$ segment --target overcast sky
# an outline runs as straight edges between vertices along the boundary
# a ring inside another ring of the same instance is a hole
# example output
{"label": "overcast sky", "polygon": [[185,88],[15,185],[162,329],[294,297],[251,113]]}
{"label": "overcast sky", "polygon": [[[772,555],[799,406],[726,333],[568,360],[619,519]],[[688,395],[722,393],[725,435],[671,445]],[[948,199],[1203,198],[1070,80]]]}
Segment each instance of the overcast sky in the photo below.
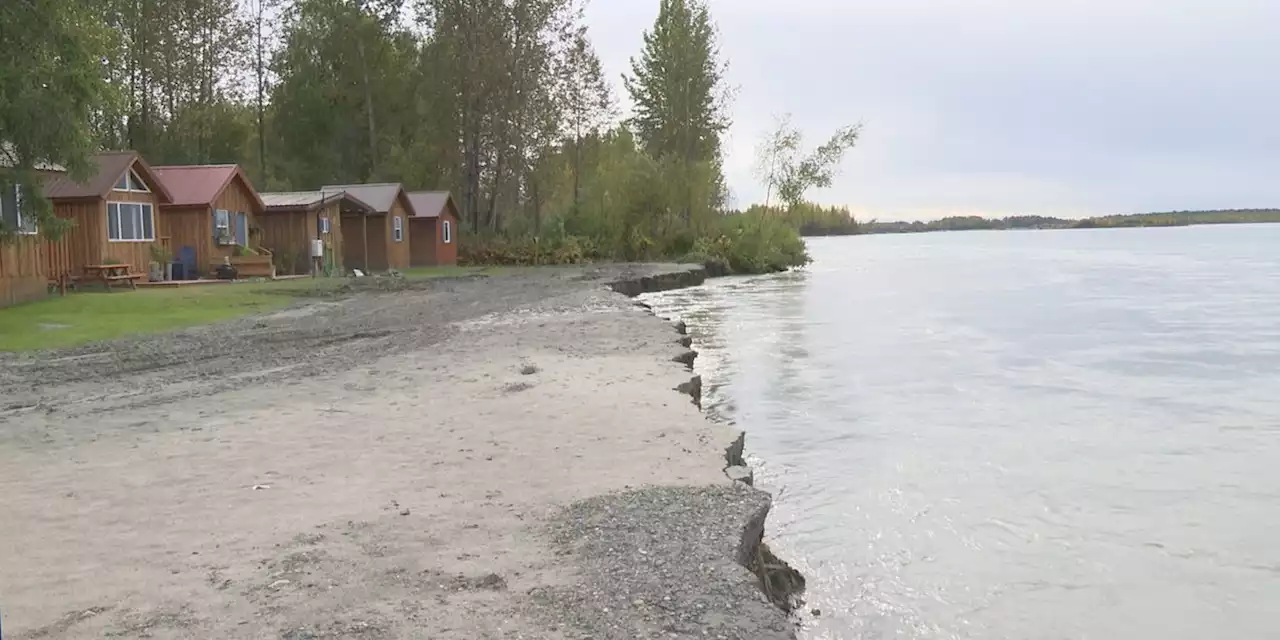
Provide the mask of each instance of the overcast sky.
{"label": "overcast sky", "polygon": [[[812,193],[819,202],[848,205],[863,218],[924,219],[960,213],[1081,215],[1199,208],[1280,207],[1280,0],[710,0],[737,95],[732,106],[734,125],[727,142],[726,174],[738,205],[763,200],[763,190],[752,175],[754,149],[776,115],[788,112],[815,145],[839,125],[863,122],[864,140],[847,158],[834,188]],[[592,0],[587,13],[593,41],[626,107],[620,77],[657,13],[658,0]]]}

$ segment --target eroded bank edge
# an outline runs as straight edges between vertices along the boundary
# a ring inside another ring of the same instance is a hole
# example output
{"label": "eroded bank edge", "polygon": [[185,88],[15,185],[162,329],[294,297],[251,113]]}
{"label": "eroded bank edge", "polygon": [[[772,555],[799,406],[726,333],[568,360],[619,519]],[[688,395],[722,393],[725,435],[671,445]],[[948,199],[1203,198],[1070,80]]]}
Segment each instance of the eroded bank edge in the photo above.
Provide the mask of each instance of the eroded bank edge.
{"label": "eroded bank edge", "polygon": [[[751,469],[744,460],[745,432],[737,429],[737,437],[726,447],[724,472],[731,481],[743,484],[769,497],[769,502],[745,523],[740,543],[735,556],[736,561],[757,576],[760,589],[771,602],[787,614],[791,614],[803,607],[804,576],[774,554],[763,540],[766,522],[773,496],[753,487],[754,477]],[[701,285],[710,277],[726,275],[723,270],[713,265],[709,265],[617,280],[609,285],[612,290],[632,298],[642,294],[685,288]],[[683,321],[677,321],[673,327],[680,336],[676,342],[686,349],[672,360],[683,364],[692,372],[697,353],[692,348],[692,340]],[[702,386],[701,375],[694,374],[688,381],[677,386],[676,391],[690,396],[694,404],[701,410]],[[652,308],[644,302],[635,302],[652,315]]]}

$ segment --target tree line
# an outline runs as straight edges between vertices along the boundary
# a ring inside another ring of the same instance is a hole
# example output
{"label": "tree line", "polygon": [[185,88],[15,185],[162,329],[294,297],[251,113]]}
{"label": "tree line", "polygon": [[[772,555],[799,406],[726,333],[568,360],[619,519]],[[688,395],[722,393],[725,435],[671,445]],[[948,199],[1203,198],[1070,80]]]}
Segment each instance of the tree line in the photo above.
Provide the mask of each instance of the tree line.
{"label": "tree line", "polygon": [[[658,14],[621,85],[635,107],[622,114],[590,39],[580,0],[15,0],[0,7],[0,140],[6,144],[0,180],[27,185],[37,194],[36,167],[52,161],[82,176],[95,149],[135,149],[154,164],[238,163],[262,191],[313,189],[333,183],[401,182],[411,189],[449,190],[457,196],[467,234],[462,248],[499,261],[651,258],[711,254],[723,249],[722,235],[750,233],[788,221],[770,218],[749,226],[728,220],[721,137],[730,125],[730,97],[714,21],[705,0],[659,0]],[[803,158],[775,182],[779,195],[830,182],[829,172]],[[59,226],[38,197],[27,204],[52,231]]]}
{"label": "tree line", "polygon": [[873,220],[857,224],[857,232],[870,234],[891,233],[909,233],[939,231],[1041,229],[1068,229],[1181,226],[1207,224],[1280,223],[1280,209],[1238,209],[1234,210],[1183,211],[1133,214],[1119,214],[1076,219],[1071,219],[1034,215],[1024,215],[999,218],[988,218],[980,216],[950,216],[931,221],[898,221],[884,222]]}

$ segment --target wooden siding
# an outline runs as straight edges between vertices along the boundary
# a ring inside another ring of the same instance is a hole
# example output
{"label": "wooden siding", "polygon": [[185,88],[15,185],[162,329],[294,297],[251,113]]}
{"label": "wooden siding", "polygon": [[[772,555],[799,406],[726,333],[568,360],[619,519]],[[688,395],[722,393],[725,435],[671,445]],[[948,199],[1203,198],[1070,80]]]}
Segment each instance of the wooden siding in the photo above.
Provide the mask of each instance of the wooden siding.
{"label": "wooden siding", "polygon": [[449,243],[443,242],[443,233],[442,228],[437,227],[437,238],[439,242],[437,256],[438,260],[436,264],[452,266],[457,264],[457,254],[459,227],[457,217],[450,211],[447,208],[438,219],[441,226],[444,220],[449,220],[451,224]]}
{"label": "wooden siding", "polygon": [[104,201],[95,199],[57,200],[53,202],[53,213],[58,217],[72,222],[73,226],[65,232],[58,241],[49,243],[47,257],[49,274],[57,276],[62,274],[83,275],[84,266],[90,264],[100,264],[104,256],[103,248],[106,243],[106,217]]}
{"label": "wooden siding", "polygon": [[212,243],[212,223],[210,210],[205,207],[164,207],[161,216],[162,235],[168,238],[169,249],[177,259],[183,246],[194,247],[196,254],[196,274],[203,275],[207,273],[209,256],[209,248]]}
{"label": "wooden siding", "polygon": [[[100,235],[102,245],[101,254],[104,259],[113,259],[130,265],[133,273],[149,274],[152,260],[151,250],[153,246],[164,244],[162,238],[166,237],[161,220],[162,214],[153,193],[146,193],[111,191],[106,200],[99,203],[98,219],[101,228]],[[107,205],[112,202],[123,203],[146,203],[152,205],[153,219],[154,241],[109,241]]]}
{"label": "wooden siding", "polygon": [[417,267],[424,266],[436,266],[438,262],[437,251],[437,235],[436,230],[438,223],[436,218],[413,218],[410,223],[411,243],[411,266]]}
{"label": "wooden siding", "polygon": [[262,231],[258,243],[273,253],[278,274],[304,274],[310,272],[310,241],[316,234],[316,222],[317,212],[299,209],[295,210],[266,212],[257,219]]}
{"label": "wooden siding", "polygon": [[[96,198],[56,200],[52,203],[55,216],[73,221],[73,226],[56,242],[50,242],[46,256],[48,273],[53,276],[65,273],[82,276],[85,265],[100,264],[107,260],[116,260],[130,265],[133,272],[148,274],[152,259],[151,249],[154,245],[166,243],[163,216],[153,193],[122,192],[111,191],[106,200]],[[138,202],[152,205],[154,241],[113,241],[109,240],[107,202]]]}
{"label": "wooden siding", "polygon": [[[161,219],[163,214],[153,193],[111,191],[106,200],[99,204],[99,219],[101,227],[102,257],[111,258],[131,265],[131,271],[149,275],[152,258],[151,251],[154,246],[163,246],[166,237]],[[146,203],[152,206],[154,241],[143,242],[133,241],[110,241],[107,226],[108,219],[107,205],[112,202],[125,202]]]}
{"label": "wooden siding", "polygon": [[248,243],[250,247],[260,247],[261,230],[257,217],[261,212],[249,186],[237,175],[215,200],[212,208],[206,210],[207,219],[205,223],[206,233],[206,245],[208,249],[208,258],[197,263],[201,266],[211,269],[223,262],[224,257],[235,256],[236,247],[232,245],[217,245],[214,241],[212,228],[213,222],[213,209],[222,209],[232,212],[232,228],[234,232],[234,213],[247,213],[249,230]]}
{"label": "wooden siding", "polygon": [[341,251],[342,260],[346,269],[367,269],[364,254],[364,215],[342,215],[343,240]]}
{"label": "wooden siding", "polygon": [[[385,271],[392,267],[389,256],[391,228],[390,215],[368,215],[366,219],[368,239],[368,267],[371,271],[378,272]],[[405,243],[395,243],[400,245]]]}
{"label": "wooden siding", "polygon": [[[276,258],[276,264],[281,273],[310,274],[312,262],[310,255],[312,239],[321,238],[325,246],[325,265],[337,273],[343,272],[342,222],[338,203],[334,202],[316,210],[293,210],[266,212],[258,218],[262,233],[259,245],[272,251]],[[324,234],[319,233],[321,217],[330,220],[330,231]]]}
{"label": "wooden siding", "polygon": [[340,203],[334,202],[327,206],[320,215],[330,220],[330,232],[323,239],[325,240],[326,264],[331,265],[337,276],[345,273],[346,266],[343,260],[344,252],[344,238],[340,208]]}
{"label": "wooden siding", "polygon": [[49,245],[40,236],[22,236],[0,244],[0,307],[42,298],[47,295],[48,275],[46,254]]}
{"label": "wooden siding", "polygon": [[[438,218],[416,218],[412,220],[411,227],[412,238],[411,247],[411,262],[413,266],[436,266],[455,265],[457,260],[457,226],[456,219],[446,211]],[[447,219],[451,224],[451,242],[446,244],[443,239],[443,223]]]}
{"label": "wooden siding", "polygon": [[202,277],[208,277],[224,259],[235,255],[235,245],[217,245],[213,235],[213,210],[222,209],[231,212],[233,232],[235,213],[246,213],[249,230],[248,245],[255,248],[262,246],[263,231],[259,218],[261,211],[250,186],[237,176],[227,186],[214,201],[213,206],[166,206],[161,213],[163,234],[167,238],[170,249],[176,257],[184,246],[194,247],[196,254],[196,273]]}
{"label": "wooden siding", "polygon": [[[411,247],[409,205],[406,197],[402,191],[400,195],[393,203],[391,209],[385,220],[385,237],[386,241],[384,270],[389,268],[398,269],[407,269],[410,265]],[[403,238],[401,242],[395,242],[393,238],[393,229],[392,216],[400,216],[403,224]]]}

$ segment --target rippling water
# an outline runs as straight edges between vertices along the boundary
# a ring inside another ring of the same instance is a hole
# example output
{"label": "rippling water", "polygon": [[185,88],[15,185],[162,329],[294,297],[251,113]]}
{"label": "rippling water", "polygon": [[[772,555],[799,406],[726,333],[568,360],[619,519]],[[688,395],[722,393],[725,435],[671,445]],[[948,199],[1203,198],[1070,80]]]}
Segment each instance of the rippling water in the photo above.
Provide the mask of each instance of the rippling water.
{"label": "rippling water", "polygon": [[777,496],[770,542],[810,578],[809,604],[822,612],[806,621],[807,638],[1207,639],[1280,638],[1280,225],[1130,230],[950,233],[820,239],[809,244],[816,262],[805,271],[766,277],[720,279],[702,287],[649,297],[660,315],[685,319],[694,335],[709,410],[746,430],[759,485]]}

